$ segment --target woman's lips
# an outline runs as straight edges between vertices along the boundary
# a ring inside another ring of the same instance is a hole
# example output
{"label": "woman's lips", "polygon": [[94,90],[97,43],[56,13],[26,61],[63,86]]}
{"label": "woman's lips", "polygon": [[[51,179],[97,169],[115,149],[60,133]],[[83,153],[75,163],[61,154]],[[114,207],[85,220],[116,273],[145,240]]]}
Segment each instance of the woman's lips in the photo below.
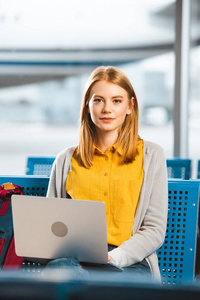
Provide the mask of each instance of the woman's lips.
{"label": "woman's lips", "polygon": [[109,123],[113,121],[115,119],[113,118],[100,118],[100,120],[106,123]]}

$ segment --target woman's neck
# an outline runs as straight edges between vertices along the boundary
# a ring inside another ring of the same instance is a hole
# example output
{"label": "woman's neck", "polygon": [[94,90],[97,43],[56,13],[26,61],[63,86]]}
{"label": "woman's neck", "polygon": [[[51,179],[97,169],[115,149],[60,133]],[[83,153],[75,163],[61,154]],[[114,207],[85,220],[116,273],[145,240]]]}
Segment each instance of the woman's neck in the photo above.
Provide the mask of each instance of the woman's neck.
{"label": "woman's neck", "polygon": [[115,134],[108,132],[103,134],[98,134],[95,142],[95,146],[103,152],[105,153],[108,148],[116,143],[117,139],[118,136]]}

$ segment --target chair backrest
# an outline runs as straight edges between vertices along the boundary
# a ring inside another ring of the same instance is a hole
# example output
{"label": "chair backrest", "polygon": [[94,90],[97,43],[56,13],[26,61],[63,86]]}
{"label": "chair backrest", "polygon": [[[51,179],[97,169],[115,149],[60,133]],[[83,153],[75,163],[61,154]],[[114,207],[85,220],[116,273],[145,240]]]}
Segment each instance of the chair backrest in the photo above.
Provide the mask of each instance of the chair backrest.
{"label": "chair backrest", "polygon": [[28,157],[27,160],[26,175],[43,175],[50,176],[51,171],[53,162],[54,162],[55,158],[56,157]]}
{"label": "chair backrest", "polygon": [[200,179],[200,160],[198,160],[197,173],[197,178]]}
{"label": "chair backrest", "polygon": [[191,178],[191,159],[187,159],[175,158],[173,159],[167,159],[167,168],[168,178],[178,178],[187,180]]}
{"label": "chair backrest", "polygon": [[49,181],[49,177],[41,176],[32,176],[25,175],[23,176],[0,176],[0,185],[4,184],[5,183],[10,182],[17,185],[22,186],[20,187],[24,188],[24,194],[27,195],[42,196],[46,196],[46,194],[48,186]]}
{"label": "chair backrest", "polygon": [[195,265],[195,257],[197,234],[198,214],[199,192],[200,182],[187,180],[168,180],[168,213],[167,228],[165,240],[161,248],[157,252],[161,276],[163,284],[180,284],[187,281],[191,281],[194,279]]}

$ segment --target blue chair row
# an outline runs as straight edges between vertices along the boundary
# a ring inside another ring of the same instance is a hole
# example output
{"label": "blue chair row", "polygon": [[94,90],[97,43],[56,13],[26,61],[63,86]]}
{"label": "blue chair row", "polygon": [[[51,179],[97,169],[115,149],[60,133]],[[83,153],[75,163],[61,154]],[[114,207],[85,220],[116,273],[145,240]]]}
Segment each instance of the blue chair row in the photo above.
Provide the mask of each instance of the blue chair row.
{"label": "blue chair row", "polygon": [[200,179],[200,160],[198,160],[198,165],[197,178]]}
{"label": "blue chair row", "polygon": [[191,163],[192,163],[191,159],[185,159],[176,158],[172,159],[167,159],[167,168],[168,178],[179,178],[183,179],[188,180],[191,178]]}
{"label": "blue chair row", "polygon": [[[180,178],[186,180],[190,179],[191,177],[191,170],[192,160],[190,159],[182,159],[176,158],[178,159],[167,159],[167,166],[168,178]],[[55,157],[27,157],[27,162],[26,175],[43,175],[50,176],[52,165],[55,159]],[[200,178],[200,159],[198,162],[198,169],[197,178]]]}
{"label": "blue chair row", "polygon": [[5,183],[10,182],[17,185],[21,186],[24,190],[24,194],[27,195],[42,196],[46,196],[46,194],[48,186],[49,181],[49,177],[40,176],[36,176],[30,175],[31,176],[26,175],[18,176],[13,175],[11,176],[0,176],[0,186]]}
{"label": "blue chair row", "polygon": [[[165,240],[161,248],[157,251],[161,275],[163,284],[172,284],[176,285],[187,281],[191,281],[194,279],[195,269],[195,259],[196,255],[195,253],[196,247],[198,214],[200,181],[196,180],[168,180],[168,196],[169,200],[168,205],[168,211],[167,230]],[[24,188],[24,194],[31,195],[45,196],[47,190],[49,179],[48,177],[40,176],[0,176],[0,185],[7,182],[11,182]]]}
{"label": "blue chair row", "polygon": [[55,159],[55,157],[29,157],[28,156],[27,161],[26,175],[45,175],[49,177],[51,173],[52,165]]}

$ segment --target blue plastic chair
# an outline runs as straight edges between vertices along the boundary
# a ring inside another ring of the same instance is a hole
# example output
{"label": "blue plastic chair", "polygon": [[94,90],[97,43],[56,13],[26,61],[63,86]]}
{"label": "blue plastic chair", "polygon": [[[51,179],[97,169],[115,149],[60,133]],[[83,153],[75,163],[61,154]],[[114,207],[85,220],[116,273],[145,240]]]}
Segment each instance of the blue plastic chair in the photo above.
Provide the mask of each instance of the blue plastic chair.
{"label": "blue plastic chair", "polygon": [[197,179],[200,179],[200,160],[198,160],[198,165],[197,169],[198,167],[197,172]]}
{"label": "blue plastic chair", "polygon": [[26,175],[45,175],[49,177],[51,173],[52,165],[55,159],[55,157],[29,157],[28,156],[27,161]]}
{"label": "blue plastic chair", "polygon": [[[25,195],[42,196],[46,196],[49,181],[49,177],[43,176],[31,176],[25,175],[23,176],[0,176],[0,185],[2,185],[9,182],[22,187]],[[23,267],[26,267],[27,263],[29,265],[31,263],[28,263],[26,261],[22,263]],[[2,202],[0,198],[0,207],[2,204]],[[2,237],[5,238],[4,234]],[[38,269],[38,273],[40,270],[41,269]],[[1,229],[0,231],[1,233]],[[1,252],[0,254],[1,256]]]}
{"label": "blue plastic chair", "polygon": [[187,159],[175,158],[173,159],[167,159],[167,168],[168,178],[177,178],[187,180],[191,178],[191,159]]}
{"label": "blue plastic chair", "polygon": [[193,280],[195,272],[195,253],[197,238],[198,212],[199,198],[199,191],[200,183],[199,181],[179,180],[170,180],[168,183],[168,215],[166,236],[162,247],[157,252],[161,276],[163,284],[170,284],[174,285]]}
{"label": "blue plastic chair", "polygon": [[49,177],[41,176],[29,176],[25,175],[23,176],[0,176],[0,185],[4,184],[5,183],[10,182],[17,185],[21,186],[24,190],[24,194],[27,195],[42,196],[46,196],[49,181]]}

